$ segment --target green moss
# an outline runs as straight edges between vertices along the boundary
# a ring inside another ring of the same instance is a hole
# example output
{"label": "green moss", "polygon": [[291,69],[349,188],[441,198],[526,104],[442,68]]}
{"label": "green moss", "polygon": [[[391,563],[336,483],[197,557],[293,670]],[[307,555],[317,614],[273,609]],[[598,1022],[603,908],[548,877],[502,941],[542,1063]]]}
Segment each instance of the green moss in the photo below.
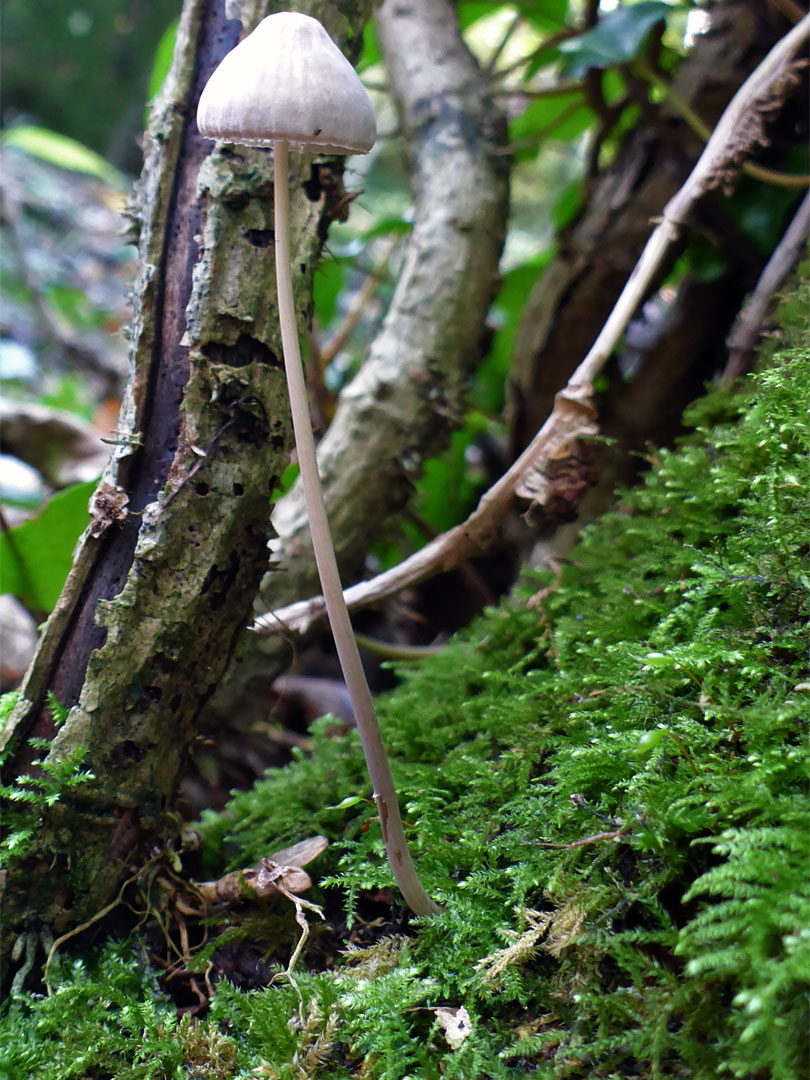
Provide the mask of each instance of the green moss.
{"label": "green moss", "polygon": [[150,971],[145,949],[122,943],[108,943],[89,965],[80,960],[61,963],[57,985],[52,996],[13,995],[2,1023],[3,1036],[0,1054],[0,1076],[13,1080],[27,1076],[41,1080],[62,1080],[109,1077],[119,1080],[174,1080],[193,1076],[199,1080],[226,1080],[236,1074],[236,1045],[210,1023],[198,1023],[187,1017],[178,1019],[167,998],[158,989],[156,975]]}
{"label": "green moss", "polygon": [[[337,1034],[369,1061],[372,1076],[438,1075],[443,1051],[442,1075],[637,1075],[749,1075],[760,1069],[786,1080],[800,1067],[807,1000],[802,966],[809,960],[806,809],[808,691],[808,615],[810,351],[796,348],[758,379],[744,399],[712,394],[691,411],[697,429],[676,452],[661,454],[645,484],[587,532],[558,584],[546,573],[531,577],[515,600],[490,613],[451,644],[442,656],[412,672],[380,709],[421,871],[448,912],[426,923],[411,946],[404,988],[400,968],[376,982],[359,1043],[346,1030],[349,1005]],[[319,728],[316,753],[234,799],[227,816],[210,823],[210,837],[227,832],[244,864],[283,840],[317,829],[330,835],[340,856],[330,879],[350,892],[390,884],[372,808],[326,809],[350,793],[369,794],[355,739],[336,741]],[[435,1006],[467,1006],[474,1034],[455,1052],[435,1032]],[[513,943],[523,935],[504,969],[487,980],[485,960]],[[531,911],[547,913],[547,935],[534,933]],[[374,1010],[399,1020],[375,1023]],[[385,1066],[394,1039],[396,1065]]]}
{"label": "green moss", "polygon": [[[207,1023],[236,1042],[232,1076],[418,1078],[680,1076],[708,1080],[723,1075],[796,1080],[806,1064],[810,951],[807,824],[810,612],[810,342],[787,329],[782,351],[741,397],[712,393],[690,411],[695,430],[674,452],[661,452],[644,484],[585,534],[558,581],[547,572],[531,574],[509,602],[486,614],[431,661],[405,673],[402,688],[381,702],[381,717],[422,877],[447,910],[421,923],[412,939],[387,939],[329,973],[296,975],[303,1005],[288,982],[249,995],[222,986]],[[352,905],[359,891],[391,885],[372,806],[346,797],[370,795],[356,737],[334,738],[324,721],[315,726],[315,751],[234,798],[226,812],[203,823],[211,874],[320,830],[332,839],[319,888],[340,885]],[[58,1005],[18,998],[10,1015],[33,1063],[53,1056],[53,1033],[41,1026]],[[436,1009],[467,1009],[471,1034],[451,1049]],[[126,1008],[143,1009],[155,991],[134,982]],[[157,1044],[170,1021],[164,1012],[146,1031]],[[65,971],[62,993],[78,993],[81,982]]]}

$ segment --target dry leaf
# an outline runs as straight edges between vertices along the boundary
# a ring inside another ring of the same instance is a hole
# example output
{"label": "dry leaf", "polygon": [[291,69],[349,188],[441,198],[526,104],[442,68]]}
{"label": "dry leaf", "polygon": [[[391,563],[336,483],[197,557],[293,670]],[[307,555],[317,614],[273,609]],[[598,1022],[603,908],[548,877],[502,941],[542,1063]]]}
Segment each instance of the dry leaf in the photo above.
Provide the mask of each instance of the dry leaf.
{"label": "dry leaf", "polygon": [[213,903],[224,903],[237,904],[252,896],[262,899],[281,893],[299,893],[307,890],[311,885],[311,879],[301,867],[316,858],[329,844],[323,836],[315,836],[276,852],[267,858],[262,858],[256,866],[242,870],[233,871],[216,881],[196,883],[196,888],[206,901]]}
{"label": "dry leaf", "polygon": [[434,1009],[439,1023],[443,1031],[448,1045],[454,1050],[458,1049],[472,1032],[472,1025],[470,1017],[464,1006],[456,1008],[441,1007]]}

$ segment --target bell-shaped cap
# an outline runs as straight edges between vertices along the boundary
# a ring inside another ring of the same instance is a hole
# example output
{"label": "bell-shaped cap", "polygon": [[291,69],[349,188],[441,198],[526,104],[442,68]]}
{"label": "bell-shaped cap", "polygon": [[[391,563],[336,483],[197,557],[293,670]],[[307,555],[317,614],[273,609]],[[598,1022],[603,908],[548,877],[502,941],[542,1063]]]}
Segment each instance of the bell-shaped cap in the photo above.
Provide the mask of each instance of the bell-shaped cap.
{"label": "bell-shaped cap", "polygon": [[203,90],[198,107],[197,122],[202,135],[235,143],[264,146],[282,140],[307,151],[341,154],[369,153],[377,134],[372,104],[358,75],[318,21],[301,13],[281,12],[268,16],[222,60]]}

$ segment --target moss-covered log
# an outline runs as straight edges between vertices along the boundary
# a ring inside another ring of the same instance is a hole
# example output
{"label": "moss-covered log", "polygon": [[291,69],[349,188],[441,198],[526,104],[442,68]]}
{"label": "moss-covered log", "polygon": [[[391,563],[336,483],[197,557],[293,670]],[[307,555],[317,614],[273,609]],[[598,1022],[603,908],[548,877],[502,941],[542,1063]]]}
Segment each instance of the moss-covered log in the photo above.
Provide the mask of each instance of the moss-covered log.
{"label": "moss-covered log", "polygon": [[[199,136],[194,120],[198,95],[215,66],[243,33],[270,10],[267,3],[185,0],[171,71],[151,115],[143,173],[134,194],[130,215],[139,237],[139,271],[135,289],[129,379],[113,453],[91,507],[91,520],[77,547],[72,574],[48,624],[14,712],[2,733],[5,783],[11,784],[44,757],[52,770],[68,759],[94,774],[51,806],[32,806],[29,835],[6,870],[3,914],[4,956],[22,932],[41,926],[58,935],[98,913],[153,845],[165,839],[179,771],[199,713],[225,669],[266,567],[271,494],[289,458],[290,428],[274,294],[272,197],[273,175],[270,151],[217,146]],[[328,220],[321,188],[311,185],[311,160],[297,157],[291,178],[299,311],[309,313],[312,274]],[[320,0],[309,5],[340,42],[356,42],[372,3],[338,4]],[[70,711],[57,727],[48,694]]]}

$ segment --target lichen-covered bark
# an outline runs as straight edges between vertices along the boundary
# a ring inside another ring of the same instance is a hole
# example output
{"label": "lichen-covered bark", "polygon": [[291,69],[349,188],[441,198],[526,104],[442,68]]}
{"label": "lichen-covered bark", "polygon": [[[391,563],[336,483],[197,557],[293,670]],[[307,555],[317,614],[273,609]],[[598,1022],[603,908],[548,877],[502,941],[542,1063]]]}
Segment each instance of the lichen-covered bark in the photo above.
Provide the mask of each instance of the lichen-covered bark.
{"label": "lichen-covered bark", "polygon": [[[502,153],[506,135],[504,119],[488,95],[483,75],[461,39],[454,5],[444,0],[414,0],[406,5],[388,0],[380,9],[377,24],[381,48],[411,162],[417,214],[400,278],[382,329],[358,375],[342,393],[334,420],[317,451],[337,557],[343,568],[356,570],[381,522],[404,505],[425,459],[440,449],[462,417],[465,385],[480,356],[484,323],[495,286],[507,215],[508,161]],[[298,485],[275,508],[273,520],[282,542],[276,556],[285,573],[268,577],[262,596],[271,606],[311,594],[317,583],[302,491]]]}
{"label": "lichen-covered bark", "polygon": [[[117,441],[100,487],[90,525],[78,544],[73,570],[21,690],[21,700],[2,736],[6,782],[26,771],[38,754],[27,742],[31,735],[51,740],[50,761],[59,760],[76,747],[95,776],[41,815],[27,856],[11,862],[4,885],[3,953],[26,928],[44,924],[56,935],[97,913],[150,846],[164,837],[178,774],[200,710],[221,677],[266,567],[270,495],[288,459],[291,439],[274,295],[271,155],[267,151],[219,147],[199,137],[194,120],[198,95],[215,65],[240,38],[239,6],[222,0],[185,0],[171,73],[151,117],[144,168],[131,213],[140,233],[140,268],[135,290],[129,377]],[[292,170],[292,207],[299,310],[306,314],[325,207],[307,159],[299,158]],[[368,3],[353,4],[350,16],[325,0],[310,5],[340,39],[359,34]],[[45,700],[49,690],[71,711],[57,732]],[[267,12],[268,5],[250,2],[243,12],[248,28]]]}

